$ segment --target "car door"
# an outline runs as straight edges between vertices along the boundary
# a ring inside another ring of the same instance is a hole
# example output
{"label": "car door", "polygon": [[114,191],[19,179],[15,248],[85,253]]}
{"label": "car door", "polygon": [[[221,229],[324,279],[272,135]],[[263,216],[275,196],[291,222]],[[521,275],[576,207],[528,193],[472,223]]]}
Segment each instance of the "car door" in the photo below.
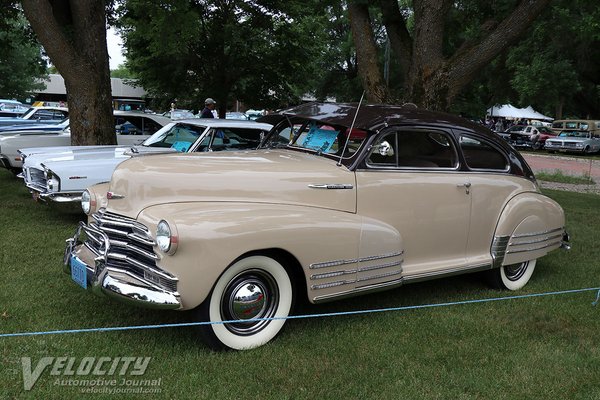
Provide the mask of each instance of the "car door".
{"label": "car door", "polygon": [[[359,215],[385,222],[395,228],[401,236],[404,261],[402,270],[405,279],[419,279],[453,269],[466,267],[466,248],[469,236],[471,200],[470,191],[470,175],[459,171],[459,158],[455,143],[450,133],[443,130],[424,127],[416,128],[388,129],[380,134],[374,141],[363,168],[357,171],[357,211]],[[372,256],[363,252],[362,247],[360,257]],[[359,280],[366,274],[359,272]]]}
{"label": "car door", "polygon": [[466,254],[468,265],[483,265],[491,263],[491,247],[496,226],[500,215],[509,199],[521,192],[535,190],[531,182],[510,174],[510,164],[506,154],[492,143],[478,137],[465,133],[458,132],[460,145],[466,166],[471,172],[469,181],[471,185],[471,214],[470,231]]}

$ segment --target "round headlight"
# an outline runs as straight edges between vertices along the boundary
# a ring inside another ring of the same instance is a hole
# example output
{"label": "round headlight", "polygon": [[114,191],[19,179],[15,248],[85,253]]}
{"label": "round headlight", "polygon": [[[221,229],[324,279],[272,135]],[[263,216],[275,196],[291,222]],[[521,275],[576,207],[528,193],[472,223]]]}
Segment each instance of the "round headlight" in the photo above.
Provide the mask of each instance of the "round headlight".
{"label": "round headlight", "polygon": [[170,250],[171,246],[171,230],[169,225],[166,221],[162,220],[157,225],[156,239],[157,243],[160,250],[166,253]]}
{"label": "round headlight", "polygon": [[89,215],[89,214],[91,210],[91,196],[88,190],[86,190],[82,193],[81,198],[81,206],[85,214]]}

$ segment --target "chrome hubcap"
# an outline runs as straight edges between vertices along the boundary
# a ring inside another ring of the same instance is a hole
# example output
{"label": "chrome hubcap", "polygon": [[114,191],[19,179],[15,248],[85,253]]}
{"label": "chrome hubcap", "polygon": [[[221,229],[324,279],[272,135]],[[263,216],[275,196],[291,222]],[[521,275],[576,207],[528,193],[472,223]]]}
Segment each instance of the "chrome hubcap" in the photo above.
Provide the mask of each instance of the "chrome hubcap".
{"label": "chrome hubcap", "polygon": [[510,265],[504,267],[505,274],[508,280],[512,281],[516,281],[522,277],[526,271],[529,264],[529,262],[524,262],[522,263]]}
{"label": "chrome hubcap", "polygon": [[225,290],[221,302],[221,316],[224,321],[229,320],[235,320],[239,322],[225,324],[225,327],[232,332],[239,335],[251,335],[256,333],[268,325],[270,321],[256,321],[256,319],[272,318],[277,310],[277,306],[279,299],[279,293],[277,285],[273,277],[265,271],[259,270],[250,270],[242,273],[230,281]]}

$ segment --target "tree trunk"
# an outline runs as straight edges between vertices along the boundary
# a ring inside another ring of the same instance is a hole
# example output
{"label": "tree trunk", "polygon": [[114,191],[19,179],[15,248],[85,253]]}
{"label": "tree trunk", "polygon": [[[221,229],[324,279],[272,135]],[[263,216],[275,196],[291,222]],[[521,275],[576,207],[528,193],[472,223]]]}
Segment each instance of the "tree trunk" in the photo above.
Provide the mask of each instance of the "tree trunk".
{"label": "tree trunk", "polygon": [[382,71],[377,61],[377,48],[375,42],[373,31],[370,24],[370,19],[367,4],[349,2],[348,6],[348,10],[353,38],[357,53],[358,73],[361,79],[366,95],[367,100],[372,103],[384,103],[389,101],[389,95],[382,76]]}
{"label": "tree trunk", "polygon": [[565,99],[564,96],[560,96],[559,101],[556,105],[555,114],[556,119],[560,120],[562,118],[564,103]]}
{"label": "tree trunk", "polygon": [[382,18],[390,44],[391,48],[399,63],[401,71],[401,82],[407,82],[411,64],[412,56],[412,39],[399,9],[397,0],[380,0],[379,2],[382,12]]}
{"label": "tree trunk", "polygon": [[[379,5],[382,11],[384,24],[395,56],[401,58],[400,63],[402,67],[404,100],[429,109],[447,111],[455,98],[476,76],[479,71],[524,34],[534,20],[548,5],[551,0],[521,0],[518,6],[494,29],[485,34],[477,41],[464,45],[449,57],[445,57],[442,50],[447,15],[454,3],[452,0],[413,0],[414,14],[414,23],[413,36],[410,36],[396,0],[379,0]],[[382,72],[377,65],[377,49],[370,24],[367,5],[350,3],[348,9],[357,55],[359,72],[369,99],[377,96],[383,86]],[[386,93],[385,98],[390,96]]]}
{"label": "tree trunk", "polygon": [[23,0],[22,4],[24,12],[40,42],[65,81],[69,111],[71,135],[71,144],[76,145],[116,144],[116,138],[114,120],[112,113],[112,98],[106,38],[106,13],[103,1],[85,0]]}

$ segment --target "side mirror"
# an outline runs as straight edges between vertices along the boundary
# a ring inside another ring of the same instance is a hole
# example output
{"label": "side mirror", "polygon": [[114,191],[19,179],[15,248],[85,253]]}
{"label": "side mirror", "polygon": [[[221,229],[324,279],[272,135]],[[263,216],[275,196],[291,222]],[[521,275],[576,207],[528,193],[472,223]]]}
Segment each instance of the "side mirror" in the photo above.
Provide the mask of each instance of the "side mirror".
{"label": "side mirror", "polygon": [[375,151],[377,151],[380,155],[385,156],[392,156],[394,155],[394,151],[391,145],[388,141],[384,141],[379,144],[375,146]]}

